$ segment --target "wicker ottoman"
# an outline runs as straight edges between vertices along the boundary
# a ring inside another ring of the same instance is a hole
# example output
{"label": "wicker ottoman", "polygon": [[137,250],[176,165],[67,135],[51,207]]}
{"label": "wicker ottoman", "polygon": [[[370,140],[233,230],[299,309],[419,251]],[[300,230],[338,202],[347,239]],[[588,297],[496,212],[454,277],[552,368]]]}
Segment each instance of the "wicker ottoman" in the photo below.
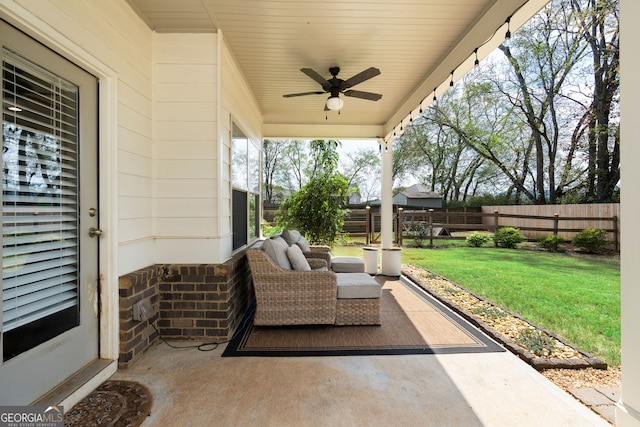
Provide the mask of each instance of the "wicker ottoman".
{"label": "wicker ottoman", "polygon": [[336,325],[381,325],[380,307],[381,285],[374,280],[368,273],[337,273],[337,296]]}

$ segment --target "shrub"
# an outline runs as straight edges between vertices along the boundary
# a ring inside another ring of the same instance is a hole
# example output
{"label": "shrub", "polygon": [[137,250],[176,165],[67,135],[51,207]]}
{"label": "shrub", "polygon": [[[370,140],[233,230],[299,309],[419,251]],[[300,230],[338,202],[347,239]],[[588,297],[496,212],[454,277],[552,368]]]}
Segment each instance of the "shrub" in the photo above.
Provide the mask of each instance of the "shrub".
{"label": "shrub", "polygon": [[466,238],[467,243],[471,246],[476,247],[480,247],[486,244],[490,241],[490,236],[484,233],[478,232],[474,232],[469,235]]}
{"label": "shrub", "polygon": [[283,228],[282,226],[271,226],[267,221],[263,219],[262,222],[262,233],[264,237],[271,237],[281,233]]}
{"label": "shrub", "polygon": [[424,246],[424,241],[429,238],[429,225],[422,223],[418,222],[416,223],[412,223],[409,227],[408,233],[409,237],[413,240],[415,246],[421,248]]}
{"label": "shrub", "polygon": [[498,247],[511,248],[516,248],[518,244],[525,240],[525,236],[521,234],[517,228],[511,227],[503,227],[494,232],[494,241]]}
{"label": "shrub", "polygon": [[606,233],[604,230],[597,228],[586,228],[579,233],[573,238],[572,243],[575,246],[581,248],[590,253],[600,253],[604,251],[609,242],[606,238]]}
{"label": "shrub", "polygon": [[342,207],[346,203],[349,186],[343,175],[337,174],[320,174],[313,178],[298,191],[287,197],[281,204],[275,216],[275,221],[278,226],[299,230],[312,244],[333,246],[334,242],[343,231],[344,217],[348,211]]}
{"label": "shrub", "polygon": [[548,235],[542,237],[537,240],[539,246],[551,252],[557,252],[560,244],[567,242],[564,238],[556,235]]}
{"label": "shrub", "polygon": [[519,331],[517,336],[515,339],[515,343],[527,349],[531,353],[538,356],[548,356],[557,349],[557,341],[543,332],[539,330],[531,328],[524,328]]}

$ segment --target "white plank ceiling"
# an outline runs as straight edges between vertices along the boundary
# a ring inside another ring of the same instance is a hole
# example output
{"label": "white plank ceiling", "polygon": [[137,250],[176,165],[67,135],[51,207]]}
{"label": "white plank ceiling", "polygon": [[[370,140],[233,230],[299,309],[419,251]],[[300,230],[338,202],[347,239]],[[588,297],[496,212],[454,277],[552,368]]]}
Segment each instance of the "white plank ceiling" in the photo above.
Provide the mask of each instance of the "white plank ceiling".
{"label": "white plank ceiling", "polygon": [[[473,64],[472,52],[497,33],[495,39],[479,49],[479,57],[485,56],[504,39],[506,18],[513,15],[510,26],[512,31],[538,11],[548,0],[263,0],[127,0],[133,8],[152,29],[159,32],[207,32],[221,30],[254,94],[263,115],[265,137],[308,137],[363,138],[388,136],[413,111],[414,117],[420,104],[427,106],[435,87],[441,92],[447,89],[452,69],[456,80]],[[283,94],[322,90],[320,85],[301,72],[300,68],[312,68],[328,80],[331,76],[328,69],[333,66],[340,66],[339,78],[346,79],[372,66],[380,70],[381,74],[352,88],[382,94],[382,98],[375,102],[341,95],[345,102],[340,114],[334,111],[323,111],[328,94],[283,98]]]}

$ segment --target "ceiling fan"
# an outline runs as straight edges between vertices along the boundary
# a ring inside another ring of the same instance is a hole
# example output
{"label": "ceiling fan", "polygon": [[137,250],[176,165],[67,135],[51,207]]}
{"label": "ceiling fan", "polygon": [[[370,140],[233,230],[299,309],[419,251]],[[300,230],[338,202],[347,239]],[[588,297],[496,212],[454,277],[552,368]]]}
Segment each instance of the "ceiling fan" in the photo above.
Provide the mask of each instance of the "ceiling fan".
{"label": "ceiling fan", "polygon": [[328,80],[312,69],[308,68],[302,68],[301,71],[314,80],[322,86],[323,91],[317,91],[289,94],[283,95],[285,98],[318,94],[322,94],[329,93],[330,95],[325,105],[325,111],[330,110],[340,110],[344,104],[344,100],[339,97],[340,92],[347,96],[354,97],[373,101],[377,101],[383,96],[380,94],[355,90],[351,90],[350,88],[380,74],[380,70],[374,67],[371,67],[361,72],[346,80],[336,77],[340,71],[340,67],[332,67],[328,69],[333,78]]}

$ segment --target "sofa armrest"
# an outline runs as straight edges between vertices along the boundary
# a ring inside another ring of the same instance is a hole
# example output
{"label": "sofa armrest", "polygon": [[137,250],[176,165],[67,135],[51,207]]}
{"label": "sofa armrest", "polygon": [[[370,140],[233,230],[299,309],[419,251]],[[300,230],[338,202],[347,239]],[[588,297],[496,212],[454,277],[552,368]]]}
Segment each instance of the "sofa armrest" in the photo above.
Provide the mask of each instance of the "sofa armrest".
{"label": "sofa armrest", "polygon": [[330,246],[324,245],[311,245],[310,248],[311,251],[318,252],[330,252],[331,249]]}
{"label": "sofa armrest", "polygon": [[319,258],[307,258],[308,263],[312,270],[326,269],[327,271],[329,268],[329,266],[326,260]]}
{"label": "sofa armrest", "polygon": [[314,259],[318,259],[323,260],[326,264],[329,269],[331,265],[331,254],[328,252],[320,252],[313,251],[309,252],[305,252],[304,255],[310,263],[310,260]]}

